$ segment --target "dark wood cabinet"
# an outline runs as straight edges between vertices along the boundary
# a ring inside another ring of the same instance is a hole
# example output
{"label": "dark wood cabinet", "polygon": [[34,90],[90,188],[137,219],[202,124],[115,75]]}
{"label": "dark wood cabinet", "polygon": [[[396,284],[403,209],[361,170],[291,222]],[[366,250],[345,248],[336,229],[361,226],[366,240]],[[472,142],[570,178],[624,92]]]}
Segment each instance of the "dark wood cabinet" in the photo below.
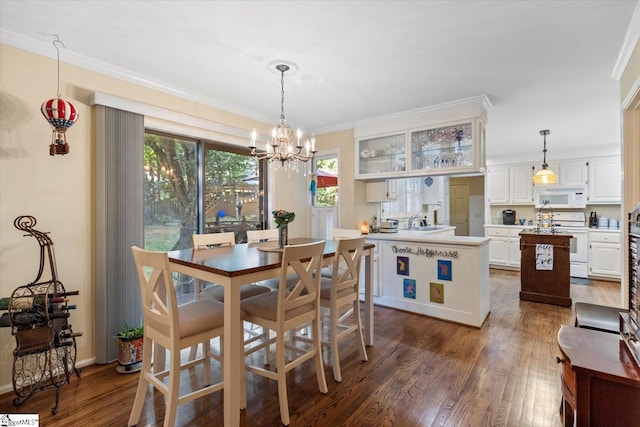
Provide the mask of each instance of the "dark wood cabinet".
{"label": "dark wood cabinet", "polygon": [[561,415],[564,426],[589,427],[617,427],[640,426],[640,369],[636,364],[619,334],[615,334],[563,325],[558,334],[558,342],[562,357],[559,361],[562,365],[562,397]]}
{"label": "dark wood cabinet", "polygon": [[[520,299],[564,306],[572,306],[570,295],[570,243],[571,235],[562,233],[541,233],[522,231],[520,235],[521,263],[521,286]],[[553,262],[550,269],[544,269],[544,263],[539,252],[540,245],[548,245],[552,246]]]}

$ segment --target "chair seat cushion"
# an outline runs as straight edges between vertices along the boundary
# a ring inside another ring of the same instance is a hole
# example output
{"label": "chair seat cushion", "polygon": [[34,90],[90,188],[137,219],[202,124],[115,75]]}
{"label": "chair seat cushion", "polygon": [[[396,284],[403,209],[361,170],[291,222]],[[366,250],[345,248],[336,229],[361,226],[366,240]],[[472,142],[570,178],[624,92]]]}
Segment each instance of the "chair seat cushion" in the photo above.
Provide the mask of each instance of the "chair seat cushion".
{"label": "chair seat cushion", "polygon": [[[324,267],[321,269],[321,277],[328,278],[332,278],[333,276],[333,265],[329,265]],[[341,263],[338,268],[338,272],[339,276],[340,276],[346,272],[348,268],[347,266]]]}
{"label": "chair seat cushion", "polygon": [[[272,292],[270,293],[256,296],[241,300],[241,307],[243,311],[250,316],[254,316],[272,321],[277,321],[277,314],[278,292]],[[291,310],[288,310],[285,314],[285,320],[293,318],[297,316],[308,312],[314,310],[313,304],[306,304]]]}
{"label": "chair seat cushion", "polygon": [[628,310],[621,308],[593,304],[580,302],[576,302],[575,306],[576,318],[575,326],[589,329],[593,329],[606,332],[617,333],[619,332],[620,322],[619,312],[627,312]]}
{"label": "chair seat cushion", "polygon": [[[330,295],[333,284],[333,280],[329,278],[321,277],[321,291],[320,296],[321,300],[330,300]],[[337,298],[341,298],[353,293],[350,289],[343,289],[337,293]]]}
{"label": "chair seat cushion", "polygon": [[[271,292],[271,289],[265,286],[254,284],[250,284],[241,286],[240,291],[240,298],[243,299],[249,298],[258,295]],[[202,298],[215,300],[220,302],[224,302],[224,287],[219,285],[212,285],[214,286],[209,286],[200,292],[199,296]]]}
{"label": "chair seat cushion", "polygon": [[180,330],[180,335],[183,339],[224,325],[224,304],[212,299],[201,299],[178,306]]}

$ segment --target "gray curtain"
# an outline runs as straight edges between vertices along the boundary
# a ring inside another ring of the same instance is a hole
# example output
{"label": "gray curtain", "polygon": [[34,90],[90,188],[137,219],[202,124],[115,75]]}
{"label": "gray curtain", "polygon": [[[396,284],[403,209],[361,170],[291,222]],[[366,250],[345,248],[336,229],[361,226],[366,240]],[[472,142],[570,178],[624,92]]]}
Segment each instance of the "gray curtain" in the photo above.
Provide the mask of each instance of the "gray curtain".
{"label": "gray curtain", "polygon": [[95,222],[95,264],[96,268],[95,283],[95,341],[96,363],[108,363],[117,359],[117,340],[113,338],[124,323],[134,326],[142,322],[142,307],[138,281],[130,247],[135,245],[143,248],[144,240],[143,195],[143,182],[144,116],[100,105],[94,105],[96,131]]}

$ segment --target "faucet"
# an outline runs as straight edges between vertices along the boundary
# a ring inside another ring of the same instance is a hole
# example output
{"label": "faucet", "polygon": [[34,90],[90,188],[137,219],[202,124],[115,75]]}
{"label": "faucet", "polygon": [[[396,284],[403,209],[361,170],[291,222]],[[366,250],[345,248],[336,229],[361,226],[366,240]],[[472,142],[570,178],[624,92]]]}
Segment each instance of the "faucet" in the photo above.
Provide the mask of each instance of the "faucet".
{"label": "faucet", "polygon": [[417,214],[412,214],[408,220],[408,228],[409,230],[413,229],[413,221],[419,217],[419,215]]}

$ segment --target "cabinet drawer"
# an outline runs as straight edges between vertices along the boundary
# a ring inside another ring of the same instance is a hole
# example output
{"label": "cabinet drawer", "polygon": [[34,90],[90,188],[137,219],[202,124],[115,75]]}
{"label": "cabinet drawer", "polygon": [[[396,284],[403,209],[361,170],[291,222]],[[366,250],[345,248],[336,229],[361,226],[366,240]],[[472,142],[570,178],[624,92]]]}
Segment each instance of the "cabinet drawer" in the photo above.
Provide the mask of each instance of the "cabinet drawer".
{"label": "cabinet drawer", "polygon": [[620,233],[615,232],[611,233],[599,232],[590,232],[589,237],[591,242],[597,242],[616,243],[620,243]]}
{"label": "cabinet drawer", "polygon": [[497,228],[487,228],[486,230],[487,236],[492,237],[508,237],[510,232],[511,231],[507,228],[499,228],[495,227]]}

